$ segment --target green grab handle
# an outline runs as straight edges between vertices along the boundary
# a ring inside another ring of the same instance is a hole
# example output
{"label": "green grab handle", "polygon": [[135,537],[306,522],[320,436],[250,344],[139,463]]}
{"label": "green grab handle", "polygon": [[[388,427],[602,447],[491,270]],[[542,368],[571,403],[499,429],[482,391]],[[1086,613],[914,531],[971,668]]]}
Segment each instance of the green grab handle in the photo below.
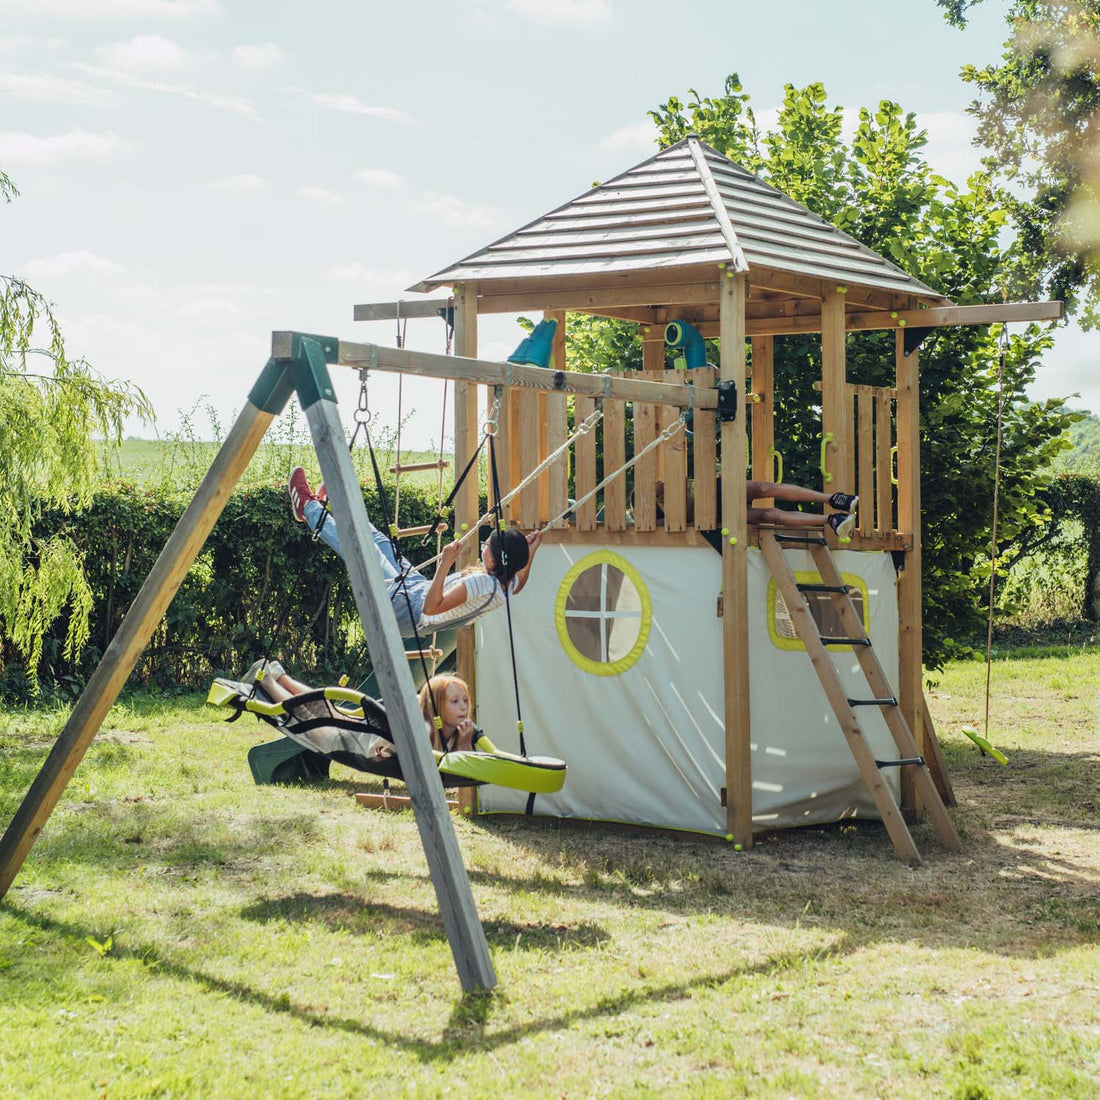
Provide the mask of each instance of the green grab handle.
{"label": "green grab handle", "polygon": [[895,486],[898,486],[897,465],[897,460],[898,448],[895,444],[890,450],[891,484]]}
{"label": "green grab handle", "polygon": [[783,484],[783,456],[778,450],[772,447],[769,452],[774,461],[773,468],[773,480],[775,484]]}
{"label": "green grab handle", "polygon": [[820,468],[823,478],[825,484],[831,483],[833,479],[832,474],[826,469],[826,450],[828,445],[833,439],[833,433],[829,432],[823,434],[821,442],[820,453]]}

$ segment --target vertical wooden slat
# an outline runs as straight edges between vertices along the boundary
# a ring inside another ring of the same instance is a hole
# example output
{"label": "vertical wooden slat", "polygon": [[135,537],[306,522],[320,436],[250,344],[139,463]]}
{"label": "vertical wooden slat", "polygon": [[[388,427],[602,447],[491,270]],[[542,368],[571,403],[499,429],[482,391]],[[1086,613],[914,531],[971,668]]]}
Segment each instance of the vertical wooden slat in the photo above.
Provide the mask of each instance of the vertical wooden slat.
{"label": "vertical wooden slat", "polygon": [[[519,480],[526,478],[539,462],[540,425],[539,414],[539,396],[537,392],[522,390],[518,395],[518,415],[515,425],[514,436],[518,436],[519,468]],[[539,491],[537,483],[533,483],[520,493],[518,512],[519,523],[525,529],[530,530],[538,527],[539,509]]]}
{"label": "vertical wooden slat", "polygon": [[[546,417],[546,454],[553,452],[565,442],[568,434],[568,421],[567,398],[565,394],[549,393],[545,395]],[[546,479],[548,504],[546,520],[560,515],[568,505],[568,477],[569,461],[567,451],[548,468]],[[553,368],[558,371],[567,369],[566,315],[563,311],[547,315],[559,320],[553,344]]]}
{"label": "vertical wooden slat", "polygon": [[[519,456],[516,435],[512,428],[518,419],[517,407],[519,395],[511,386],[498,390],[494,387],[488,390],[488,399],[491,407],[498,392],[502,394],[498,418],[498,431],[494,442],[502,498],[507,495],[513,485],[518,484]],[[518,504],[514,501],[503,509],[506,522],[511,520],[518,512]],[[488,497],[490,505],[494,500],[490,478]]]}
{"label": "vertical wooden slat", "polygon": [[748,536],[745,485],[747,470],[745,393],[745,309],[747,293],[747,274],[735,274],[723,278],[719,304],[720,374],[723,381],[734,380],[738,391],[738,412],[734,420],[721,424],[722,484],[722,521],[729,534],[723,543],[722,581],[723,609],[724,705],[728,832],[747,850],[752,844],[752,784],[748,626]]}
{"label": "vertical wooden slat", "polygon": [[[899,701],[903,715],[923,756],[927,753],[923,731],[922,651],[922,610],[920,494],[919,373],[918,351],[906,356],[903,343],[904,331],[898,330],[896,337],[898,484],[898,529],[910,535],[911,541],[898,580],[900,657],[899,670]],[[902,806],[904,810],[919,813],[911,769],[902,769]]]}
{"label": "vertical wooden slat", "polygon": [[[656,529],[655,487],[657,466],[653,450],[633,466],[634,487],[632,508],[636,531],[652,531]],[[639,453],[656,438],[656,410],[655,405],[633,402],[634,456]]]}
{"label": "vertical wooden slat", "polygon": [[[664,381],[665,359],[664,326],[640,326],[643,353],[642,370],[639,377]],[[664,480],[665,448],[657,448],[653,465],[655,480]],[[659,425],[659,414],[655,412],[655,424]]]}
{"label": "vertical wooden slat", "polygon": [[[773,481],[773,468],[772,451],[774,444],[774,338],[770,336],[758,336],[751,339],[752,359],[752,392],[762,399],[751,406],[751,421],[752,433],[751,442],[752,464],[751,476],[754,481]],[[754,502],[754,507],[771,507],[775,502],[770,498],[761,498]]]}
{"label": "vertical wooden slat", "polygon": [[832,479],[823,481],[822,490],[828,493],[836,491],[851,492],[851,436],[850,432],[851,398],[846,383],[845,330],[844,296],[838,293],[835,286],[827,284],[822,296],[822,430],[829,442],[825,450],[826,468]]}
{"label": "vertical wooden slat", "polygon": [[[575,499],[579,501],[596,486],[596,438],[595,433],[590,432],[577,438],[574,445],[575,459]],[[592,498],[577,508],[576,524],[579,531],[591,531],[596,529],[597,497]],[[577,395],[574,398],[574,424],[580,423],[595,410],[595,398]]]}
{"label": "vertical wooden slat", "polygon": [[870,536],[874,527],[873,487],[873,470],[874,464],[873,441],[873,401],[869,386],[854,387],[857,394],[858,407],[857,430],[859,473],[856,491],[861,499],[858,515],[859,529],[861,535]]}
{"label": "vertical wooden slat", "polygon": [[[477,446],[478,411],[477,406],[477,386],[473,383],[455,382],[455,476],[464,469]],[[454,352],[459,356],[477,358],[477,304],[476,283],[456,284],[454,289],[455,307]],[[471,714],[476,714],[476,676],[474,627],[470,626],[459,630],[456,641],[456,674],[466,682],[469,688]],[[455,501],[456,533],[464,529],[462,525],[474,526],[479,518],[479,471],[475,467],[460,488]],[[478,806],[476,788],[465,787],[459,789],[459,799],[464,813],[471,816],[476,815]],[[478,540],[472,537],[463,547],[458,562],[459,569],[474,564],[478,554]]]}
{"label": "vertical wooden slat", "polygon": [[[551,444],[551,407],[550,394],[539,393],[539,462],[545,459],[557,444]],[[554,339],[551,364],[554,369],[565,369],[566,325],[566,311],[546,311],[543,319],[557,321]],[[539,520],[544,524],[562,509],[551,510],[550,497],[551,472],[547,471],[539,478]]]}
{"label": "vertical wooden slat", "polygon": [[[603,418],[599,427],[602,432],[604,468],[605,477],[623,466],[626,460],[625,433],[625,402],[605,398],[603,405]],[[604,527],[610,531],[626,530],[626,474],[612,480],[604,489]]]}
{"label": "vertical wooden slat", "polygon": [[[666,530],[680,532],[686,530],[687,472],[687,438],[684,430],[679,430],[659,448],[659,453],[664,455],[664,521]],[[659,428],[663,431],[678,420],[681,414],[680,409],[665,405],[660,407]]]}
{"label": "vertical wooden slat", "polygon": [[891,450],[893,445],[892,402],[880,389],[875,396],[876,510],[876,533],[885,534],[894,530],[892,468]]}
{"label": "vertical wooden slat", "polygon": [[[716,465],[717,454],[716,431],[716,413],[712,410],[695,409],[693,416],[693,450],[694,526],[700,530],[713,530],[717,525],[717,488]],[[699,388],[714,388],[717,372],[711,367],[693,369],[690,373],[690,380]]]}

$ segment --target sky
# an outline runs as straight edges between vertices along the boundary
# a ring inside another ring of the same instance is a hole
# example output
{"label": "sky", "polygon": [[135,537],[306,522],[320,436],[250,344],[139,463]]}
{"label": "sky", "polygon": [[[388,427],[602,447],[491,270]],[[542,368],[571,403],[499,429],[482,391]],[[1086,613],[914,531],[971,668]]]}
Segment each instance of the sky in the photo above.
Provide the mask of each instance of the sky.
{"label": "sky", "polygon": [[[960,181],[979,164],[960,67],[999,56],[1006,0],[986,0],[964,32],[948,27],[933,0],[771,0],[684,0],[675,6],[650,0],[427,0],[397,5],[368,0],[279,5],[255,0],[0,0],[0,163],[22,195],[0,211],[0,272],[24,277],[54,303],[71,356],[85,356],[102,375],[140,384],[157,410],[156,426],[130,422],[128,432],[148,438],[178,430],[187,413],[199,437],[210,437],[207,406],[227,428],[268,356],[272,330],[293,329],[359,341],[394,342],[394,323],[352,321],[355,303],[417,298],[404,288],[653,154],[655,130],[646,113],[672,96],[720,94],[726,74],[737,71],[762,123],[774,118],[785,84],[821,83],[849,116],[886,98],[915,113],[929,134],[928,159],[938,171]],[[1032,391],[1034,398],[1079,394],[1073,405],[1100,410],[1093,336],[1063,329]],[[438,445],[442,383],[409,379],[403,397],[404,439],[409,446]],[[487,317],[479,325],[481,357],[504,359],[523,334],[512,317]],[[430,319],[408,323],[407,346],[443,352],[443,323]],[[378,374],[371,379],[371,407],[396,422],[396,379]],[[354,372],[333,368],[346,421],[350,422],[359,380]]]}

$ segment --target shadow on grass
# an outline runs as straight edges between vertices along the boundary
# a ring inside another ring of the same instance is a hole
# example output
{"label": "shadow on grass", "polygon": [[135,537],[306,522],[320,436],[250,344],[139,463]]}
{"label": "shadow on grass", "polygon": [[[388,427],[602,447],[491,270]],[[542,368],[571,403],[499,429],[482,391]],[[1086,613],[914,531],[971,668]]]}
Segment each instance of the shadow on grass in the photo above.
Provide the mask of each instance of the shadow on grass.
{"label": "shadow on grass", "polygon": [[[132,960],[181,981],[197,984],[214,993],[229,996],[273,1014],[285,1015],[315,1028],[343,1032],[385,1043],[426,1063],[450,1063],[473,1051],[494,1051],[539,1034],[556,1032],[587,1020],[616,1016],[643,1002],[649,1005],[688,998],[697,990],[710,989],[738,979],[782,974],[796,968],[849,953],[848,946],[801,952],[782,952],[755,964],[730,967],[679,982],[644,984],[602,997],[594,1004],[530,1020],[493,1032],[488,1031],[494,1008],[502,999],[497,991],[478,991],[458,996],[440,1042],[411,1039],[400,1033],[357,1020],[330,1016],[291,1001],[285,993],[274,995],[239,981],[216,976],[176,961],[147,945],[128,946],[116,945],[105,961]],[[24,924],[68,940],[80,946],[94,930],[35,913],[5,901],[0,907]]]}
{"label": "shadow on grass", "polygon": [[[331,894],[300,894],[258,901],[240,910],[242,917],[262,923],[281,921],[322,924],[328,928],[358,935],[408,935],[415,941],[446,941],[445,933],[439,912],[370,901],[348,893]],[[547,924],[493,920],[486,920],[481,923],[491,946],[531,950],[589,948],[609,942],[612,937],[596,924]]]}

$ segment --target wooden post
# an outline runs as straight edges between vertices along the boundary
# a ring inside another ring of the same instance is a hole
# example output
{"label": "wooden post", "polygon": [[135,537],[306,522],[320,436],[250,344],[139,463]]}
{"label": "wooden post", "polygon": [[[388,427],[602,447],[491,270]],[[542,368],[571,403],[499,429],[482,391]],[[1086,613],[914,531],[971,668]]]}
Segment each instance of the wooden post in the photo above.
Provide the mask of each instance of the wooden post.
{"label": "wooden post", "polygon": [[[399,756],[445,927],[464,991],[494,988],[496,978],[451,819],[426,734],[404,648],[390,604],[361,493],[334,400],[321,398],[307,405],[305,412],[328,493],[333,505],[333,515],[375,673],[387,708],[387,719]],[[325,364],[310,363],[314,376],[320,376]]]}
{"label": "wooden post", "polygon": [[[773,388],[774,362],[774,336],[758,336],[751,339],[752,357],[752,392],[762,399],[751,406],[752,426],[752,480],[773,482],[774,411]],[[774,499],[765,498],[753,503],[755,507],[772,507]]]}
{"label": "wooden post", "polygon": [[275,410],[265,404],[266,411],[249,400],[230,431],[188,508],[180,519],[72,711],[58,739],[0,841],[0,898],[5,894],[97,732],[106,713],[111,708],[209,534],[268,427],[286,397]]}
{"label": "wooden post", "polygon": [[823,480],[822,490],[828,494],[837,491],[854,492],[850,483],[852,462],[851,429],[851,399],[846,384],[845,326],[844,296],[834,286],[828,283],[822,297],[822,430],[827,443],[825,450],[825,467],[832,480]]}
{"label": "wooden post", "polygon": [[[921,755],[926,757],[928,749],[923,730],[921,527],[919,401],[919,359],[916,349],[908,357],[904,353],[904,329],[896,333],[896,351],[898,497],[898,530],[912,535],[898,579],[899,643],[899,700],[902,713],[912,732]],[[903,812],[918,816],[920,811],[910,770],[902,768],[901,805]]]}
{"label": "wooden post", "polygon": [[[478,444],[477,384],[466,382],[455,382],[455,464],[456,477],[465,467]],[[455,316],[454,355],[477,358],[477,283],[462,283],[455,286]],[[469,626],[458,631],[456,642],[456,674],[469,685],[470,713],[476,715],[475,628]],[[479,518],[479,471],[473,468],[455,500],[455,534],[462,534],[464,524],[475,525]],[[472,537],[464,546],[456,567],[462,569],[477,562],[478,540]],[[477,814],[476,788],[460,788],[459,799],[464,813],[472,816]]]}
{"label": "wooden post", "polygon": [[747,275],[730,273],[722,282],[719,305],[720,347],[720,380],[733,382],[737,390],[737,416],[721,425],[722,499],[722,526],[728,532],[723,541],[722,580],[723,610],[724,703],[727,804],[727,827],[734,840],[748,850],[752,843],[752,790],[750,728],[747,567],[748,544],[746,482],[745,341]]}
{"label": "wooden post", "polygon": [[[549,399],[550,395],[544,393],[539,395],[539,461],[543,460],[557,445],[551,442],[554,434],[550,423],[554,404]],[[565,370],[566,324],[566,311],[544,312],[544,319],[557,321],[554,339],[551,364],[555,370]],[[549,470],[539,478],[539,523],[544,524],[562,509],[552,509],[550,502],[552,495],[550,483],[554,475],[553,470]],[[564,399],[559,402],[564,412]]]}

